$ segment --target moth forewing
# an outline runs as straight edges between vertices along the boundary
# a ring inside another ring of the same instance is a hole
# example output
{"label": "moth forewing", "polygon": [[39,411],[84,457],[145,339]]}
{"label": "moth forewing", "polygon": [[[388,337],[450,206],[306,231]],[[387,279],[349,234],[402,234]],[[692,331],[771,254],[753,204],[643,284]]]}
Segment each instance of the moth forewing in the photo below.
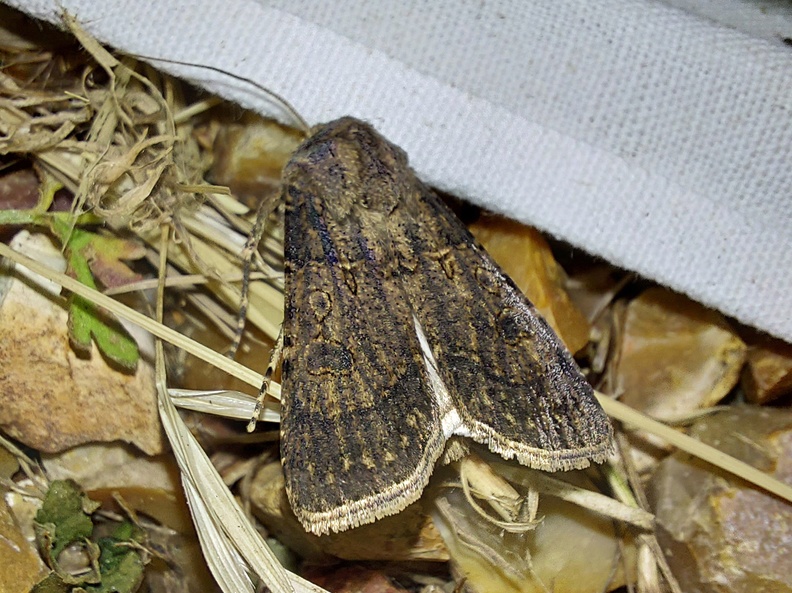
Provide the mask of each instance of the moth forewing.
{"label": "moth forewing", "polygon": [[316,128],[284,168],[286,301],[284,327],[282,458],[289,499],[298,518],[308,530],[318,533],[344,530],[400,511],[420,496],[450,436],[468,436],[503,456],[540,469],[572,469],[605,459],[611,448],[611,428],[591,389],[552,330],[438,197],[415,177],[403,152],[362,121],[345,118]]}

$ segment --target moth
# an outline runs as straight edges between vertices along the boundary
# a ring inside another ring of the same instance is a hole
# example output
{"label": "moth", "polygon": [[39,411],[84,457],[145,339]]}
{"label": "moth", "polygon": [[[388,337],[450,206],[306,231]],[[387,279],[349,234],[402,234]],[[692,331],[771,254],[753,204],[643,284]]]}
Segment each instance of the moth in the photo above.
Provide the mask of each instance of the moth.
{"label": "moth", "polygon": [[[396,513],[419,498],[449,439],[467,438],[484,445],[501,456],[541,470],[568,470],[603,461],[611,451],[612,427],[571,356],[541,316],[442,201],[410,169],[406,153],[380,135],[369,124],[349,117],[316,127],[287,164],[282,175],[285,204],[285,314],[283,329],[281,451],[287,494],[295,514],[307,530],[319,534],[341,531]],[[446,456],[459,457],[462,447],[448,449]]]}

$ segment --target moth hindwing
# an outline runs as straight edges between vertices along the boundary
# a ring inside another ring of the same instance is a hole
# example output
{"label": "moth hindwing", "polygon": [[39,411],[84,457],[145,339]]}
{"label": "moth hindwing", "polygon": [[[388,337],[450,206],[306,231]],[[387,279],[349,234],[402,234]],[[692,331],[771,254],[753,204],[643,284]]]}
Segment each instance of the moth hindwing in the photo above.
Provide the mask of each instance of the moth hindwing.
{"label": "moth hindwing", "polygon": [[286,293],[283,354],[281,451],[288,497],[297,516],[307,529],[318,534],[348,529],[398,512],[419,498],[449,437],[466,436],[506,458],[543,470],[568,470],[603,461],[611,450],[611,426],[571,357],[552,330],[447,207],[409,168],[406,154],[361,120],[345,118],[316,128],[284,168]]}

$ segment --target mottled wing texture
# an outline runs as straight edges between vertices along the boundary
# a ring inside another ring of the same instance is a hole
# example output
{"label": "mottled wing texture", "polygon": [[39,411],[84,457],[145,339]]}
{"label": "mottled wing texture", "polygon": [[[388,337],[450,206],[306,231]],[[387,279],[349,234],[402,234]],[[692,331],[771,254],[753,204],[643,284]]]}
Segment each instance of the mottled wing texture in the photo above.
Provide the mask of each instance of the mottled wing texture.
{"label": "mottled wing texture", "polygon": [[409,301],[393,275],[398,269],[388,231],[389,203],[399,204],[402,179],[382,180],[389,168],[404,169],[404,154],[395,149],[379,154],[383,146],[368,146],[355,140],[355,127],[336,122],[315,133],[296,153],[285,169],[286,215],[285,255],[286,291],[282,393],[281,451],[288,495],[296,515],[309,530],[319,533],[344,530],[398,512],[421,495],[444,444],[437,410],[430,396],[422,353],[415,333]]}
{"label": "mottled wing texture", "polygon": [[423,185],[419,197],[411,202],[404,218],[420,226],[426,236],[443,238],[437,246],[413,239],[408,232],[411,273],[402,275],[401,280],[406,292],[411,295],[411,306],[422,327],[442,378],[462,421],[457,433],[468,436],[506,458],[516,458],[520,463],[539,469],[551,471],[584,468],[592,461],[602,462],[612,451],[612,431],[610,423],[570,354],[547,323],[441,200]]}
{"label": "mottled wing texture", "polygon": [[546,470],[579,468],[604,459],[611,449],[611,428],[592,391],[556,335],[451,212],[408,168],[406,155],[363,122],[346,117],[321,127],[301,146],[283,172],[286,201],[286,309],[284,325],[282,456],[288,496],[299,519],[311,532],[341,531],[401,510],[420,495],[447,438],[453,434],[470,437],[507,458],[515,457],[523,464]]}

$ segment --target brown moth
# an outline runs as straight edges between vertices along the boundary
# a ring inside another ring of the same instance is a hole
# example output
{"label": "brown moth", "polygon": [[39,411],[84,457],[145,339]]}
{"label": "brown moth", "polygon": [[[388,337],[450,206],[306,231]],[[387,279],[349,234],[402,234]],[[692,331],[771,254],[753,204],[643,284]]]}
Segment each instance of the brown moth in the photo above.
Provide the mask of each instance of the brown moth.
{"label": "brown moth", "polygon": [[447,207],[410,169],[406,154],[365,123],[350,117],[317,127],[284,168],[286,294],[283,355],[281,451],[288,496],[297,517],[308,530],[318,534],[348,529],[398,512],[419,498],[449,438],[466,437],[527,466],[550,471],[582,468],[605,459],[612,450],[612,427],[568,351],[544,320]]}

